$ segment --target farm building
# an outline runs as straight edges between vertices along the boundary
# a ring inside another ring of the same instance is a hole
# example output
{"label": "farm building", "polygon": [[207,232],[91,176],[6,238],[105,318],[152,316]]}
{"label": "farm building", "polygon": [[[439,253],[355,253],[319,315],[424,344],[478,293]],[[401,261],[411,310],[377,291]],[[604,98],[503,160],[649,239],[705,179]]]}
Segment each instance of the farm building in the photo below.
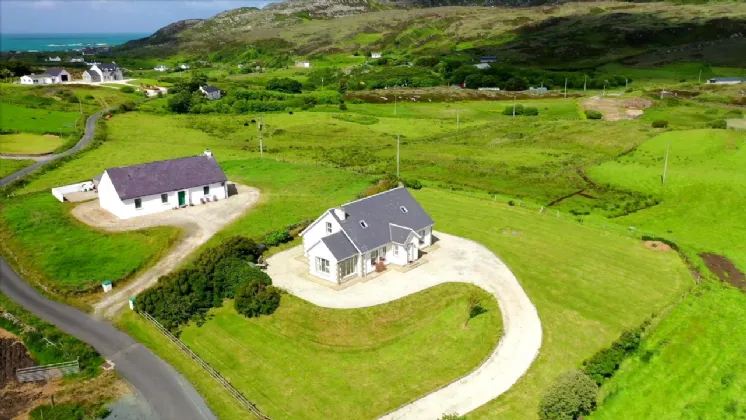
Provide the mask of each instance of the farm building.
{"label": "farm building", "polygon": [[372,52],[371,54],[371,58],[373,59],[377,59],[382,57],[382,53],[380,52]]}
{"label": "farm building", "polygon": [[155,67],[154,68],[153,70],[161,72],[165,72],[169,70],[169,67],[168,67],[164,65],[159,65]]}
{"label": "farm building", "polygon": [[491,66],[487,63],[479,63],[474,65],[474,67],[481,70],[485,69],[489,69],[490,67]]}
{"label": "farm building", "polygon": [[227,198],[227,178],[210,151],[206,150],[202,155],[115,168],[106,169],[97,185],[100,206],[121,219],[126,219],[192,205],[198,205]]}
{"label": "farm building", "polygon": [[48,57],[46,60],[46,61],[51,62],[61,62],[61,58],[58,56],[54,56],[56,57]]}
{"label": "farm building", "polygon": [[300,62],[296,62],[295,66],[297,67],[304,68],[310,68],[311,66],[310,62],[306,61],[298,61]]}
{"label": "farm building", "polygon": [[497,57],[495,56],[482,56],[480,59],[480,63],[493,63],[497,62]]}
{"label": "farm building", "polygon": [[304,254],[308,260],[310,274],[335,284],[340,284],[373,273],[389,264],[404,266],[415,262],[420,258],[422,249],[429,247],[432,243],[432,228],[435,223],[405,187],[401,187],[345,204],[337,208],[329,209],[302,232]]}
{"label": "farm building", "polygon": [[200,86],[199,90],[207,99],[212,100],[220,99],[221,98],[221,94],[220,90],[216,87],[211,85],[206,85],[208,86]]}
{"label": "farm building", "polygon": [[34,84],[58,84],[64,82],[68,82],[72,80],[70,73],[63,69],[50,68],[45,70],[45,72],[37,75],[34,74],[22,76],[20,79],[21,84],[31,85]]}
{"label": "farm building", "polygon": [[746,79],[735,77],[714,77],[716,78],[712,78],[707,81],[708,84],[735,84],[746,83]]}
{"label": "farm building", "polygon": [[99,64],[93,64],[90,69],[85,71],[83,74],[83,80],[87,82],[101,82],[123,80],[123,74],[121,68],[115,63],[103,63]]}

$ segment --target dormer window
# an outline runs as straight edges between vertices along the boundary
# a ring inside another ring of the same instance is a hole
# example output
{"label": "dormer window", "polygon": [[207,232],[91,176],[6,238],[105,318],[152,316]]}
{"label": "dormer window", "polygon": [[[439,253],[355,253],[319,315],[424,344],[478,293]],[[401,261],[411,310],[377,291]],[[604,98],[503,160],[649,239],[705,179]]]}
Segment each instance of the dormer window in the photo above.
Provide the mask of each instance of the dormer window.
{"label": "dormer window", "polygon": [[404,206],[400,206],[400,209],[404,214],[408,213],[408,209]]}
{"label": "dormer window", "polygon": [[330,234],[332,233],[332,223],[330,222],[326,222],[326,232]]}
{"label": "dormer window", "polygon": [[368,224],[363,220],[360,221],[360,226],[365,229],[366,228],[368,227]]}

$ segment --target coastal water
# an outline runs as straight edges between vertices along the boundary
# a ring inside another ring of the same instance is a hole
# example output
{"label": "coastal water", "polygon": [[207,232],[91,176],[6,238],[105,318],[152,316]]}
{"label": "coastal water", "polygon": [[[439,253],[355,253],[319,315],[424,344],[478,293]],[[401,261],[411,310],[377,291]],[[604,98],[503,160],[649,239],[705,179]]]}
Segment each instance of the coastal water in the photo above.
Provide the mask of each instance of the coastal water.
{"label": "coastal water", "polygon": [[83,34],[0,34],[0,51],[53,51],[76,50],[84,48],[102,47],[119,45],[127,41],[145,37],[151,35],[146,33],[87,33]]}

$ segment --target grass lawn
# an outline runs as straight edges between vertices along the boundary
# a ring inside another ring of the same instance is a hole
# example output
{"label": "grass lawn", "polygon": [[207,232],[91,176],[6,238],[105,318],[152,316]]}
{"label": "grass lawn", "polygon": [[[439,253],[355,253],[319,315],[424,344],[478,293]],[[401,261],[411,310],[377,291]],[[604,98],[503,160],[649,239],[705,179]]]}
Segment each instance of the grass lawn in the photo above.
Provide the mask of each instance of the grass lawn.
{"label": "grass lawn", "polygon": [[0,178],[5,177],[22,169],[35,163],[35,161],[31,160],[18,160],[2,159],[0,162]]}
{"label": "grass lawn", "polygon": [[[250,320],[236,313],[230,302],[211,312],[212,317],[202,326],[191,325],[182,332],[181,339],[225,376],[253,402],[272,418],[324,419],[333,418],[375,418],[474,370],[496,346],[501,331],[501,315],[494,299],[477,287],[461,284],[445,284],[385,305],[353,310],[324,309],[289,295],[283,295],[281,307],[274,315]],[[187,375],[221,418],[240,418],[246,416],[209,377],[194,368],[194,363],[172,350],[162,336],[136,314],[128,311],[120,321],[120,325]],[[468,329],[464,327],[467,296],[473,290],[480,294],[487,312],[470,321]]]}
{"label": "grass lawn", "polygon": [[15,131],[37,133],[41,134],[48,133],[56,134],[73,132],[75,129],[75,124],[79,114],[75,112],[49,111],[37,108],[29,108],[4,102],[0,102],[0,131]]}
{"label": "grass lawn", "polygon": [[44,135],[25,133],[12,134],[0,135],[0,153],[17,154],[41,154],[50,153],[65,143],[63,138],[48,137]]}
{"label": "grass lawn", "polygon": [[62,293],[85,291],[97,287],[104,280],[123,280],[140,269],[157,260],[178,236],[177,229],[166,227],[120,233],[106,233],[94,230],[78,221],[68,213],[72,205],[60,203],[48,191],[4,200],[0,205],[0,237],[4,245],[2,250],[11,254],[25,270],[39,275],[31,277]]}
{"label": "grass lawn", "polygon": [[671,311],[644,341],[642,347],[634,357],[623,364],[618,373],[601,388],[602,406],[589,418],[596,419],[690,418],[707,419],[745,418],[746,414],[746,361],[746,329],[741,327],[746,316],[746,293],[718,283],[707,282]]}
{"label": "grass lawn", "polygon": [[128,83],[132,85],[138,85],[136,86],[144,85],[148,86],[155,85],[161,87],[170,87],[174,84],[167,82],[162,82],[155,79],[142,78],[138,79],[130,80]]}

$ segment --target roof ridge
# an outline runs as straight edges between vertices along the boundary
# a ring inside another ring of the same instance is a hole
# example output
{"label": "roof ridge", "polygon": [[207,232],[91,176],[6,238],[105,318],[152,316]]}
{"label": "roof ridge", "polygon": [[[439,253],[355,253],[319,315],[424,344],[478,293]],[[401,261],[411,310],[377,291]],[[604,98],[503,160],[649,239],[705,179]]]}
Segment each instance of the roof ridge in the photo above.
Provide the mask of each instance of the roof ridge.
{"label": "roof ridge", "polygon": [[108,168],[105,170],[130,168],[138,166],[142,166],[159,163],[163,162],[183,160],[186,159],[198,157],[215,158],[212,156],[207,156],[203,154],[198,155],[193,155],[170,159],[165,159],[154,161],[147,162],[136,164]]}
{"label": "roof ridge", "polygon": [[370,198],[374,197],[394,191],[402,188],[406,189],[406,187],[404,186],[400,186],[384,191],[356,200],[346,203],[343,204],[339,207],[342,207],[355,203],[366,200]]}

